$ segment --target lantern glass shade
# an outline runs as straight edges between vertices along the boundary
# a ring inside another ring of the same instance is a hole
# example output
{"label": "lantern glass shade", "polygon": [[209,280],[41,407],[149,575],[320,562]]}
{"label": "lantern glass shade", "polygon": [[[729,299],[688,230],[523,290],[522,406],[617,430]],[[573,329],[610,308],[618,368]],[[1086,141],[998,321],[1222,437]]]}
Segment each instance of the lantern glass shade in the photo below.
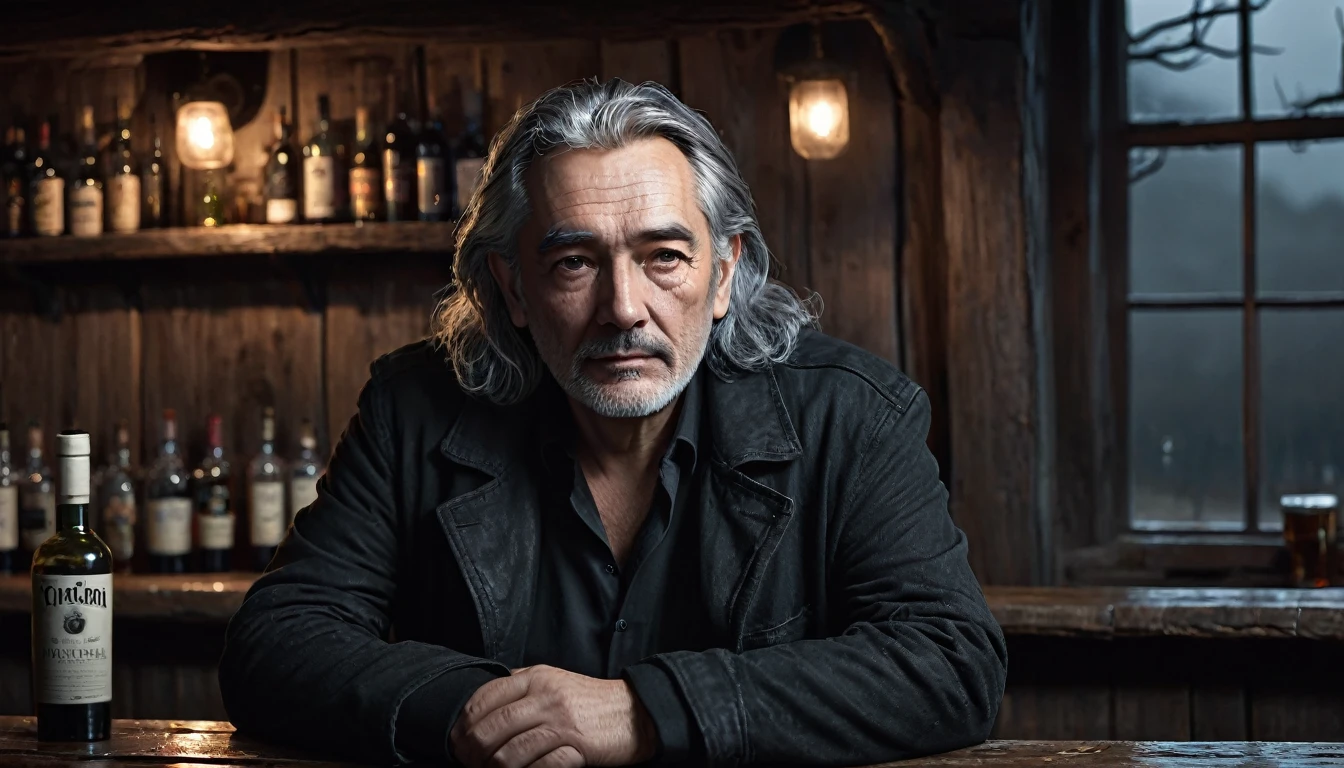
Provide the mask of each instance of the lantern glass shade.
{"label": "lantern glass shade", "polygon": [[178,158],[186,167],[197,170],[212,170],[225,167],[232,162],[234,153],[234,138],[227,110],[220,101],[191,101],[182,105],[177,112],[176,147]]}
{"label": "lantern glass shade", "polygon": [[850,127],[847,91],[844,81],[837,78],[815,79],[806,78],[795,80],[790,89],[789,104],[791,145],[801,157],[811,160],[831,159],[838,156],[848,144]]}

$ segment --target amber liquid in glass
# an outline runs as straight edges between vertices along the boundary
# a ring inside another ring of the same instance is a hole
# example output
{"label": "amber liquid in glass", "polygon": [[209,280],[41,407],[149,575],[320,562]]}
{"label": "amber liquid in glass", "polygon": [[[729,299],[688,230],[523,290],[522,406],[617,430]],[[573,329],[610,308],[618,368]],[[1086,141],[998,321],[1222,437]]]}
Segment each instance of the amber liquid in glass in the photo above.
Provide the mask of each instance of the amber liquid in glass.
{"label": "amber liquid in glass", "polygon": [[1330,509],[1284,509],[1283,519],[1285,543],[1289,551],[1294,583],[1301,587],[1324,587],[1330,585],[1336,537],[1337,510]]}

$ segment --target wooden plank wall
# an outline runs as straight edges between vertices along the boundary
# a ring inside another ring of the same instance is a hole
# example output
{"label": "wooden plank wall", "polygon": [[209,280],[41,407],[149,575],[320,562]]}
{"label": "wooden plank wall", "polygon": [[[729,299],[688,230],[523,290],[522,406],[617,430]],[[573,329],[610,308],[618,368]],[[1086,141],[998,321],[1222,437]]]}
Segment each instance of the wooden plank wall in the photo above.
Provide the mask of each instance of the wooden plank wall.
{"label": "wooden plank wall", "polygon": [[[35,417],[47,425],[48,456],[57,430],[75,422],[97,435],[95,451],[104,454],[111,425],[121,417],[141,426],[133,436],[139,456],[149,460],[158,444],[162,408],[175,407],[193,458],[200,453],[207,413],[223,415],[227,448],[239,457],[251,454],[258,438],[260,407],[276,406],[281,450],[291,451],[299,418],[313,418],[328,448],[347,424],[373,358],[425,335],[436,292],[447,282],[447,266],[414,259],[397,265],[380,259],[304,267],[282,260],[194,263],[172,261],[70,281],[70,273],[0,273],[0,382],[4,390],[4,418],[18,426]],[[578,78],[619,76],[633,81],[658,80],[711,117],[734,152],[755,195],[766,238],[784,267],[781,278],[801,291],[815,288],[825,300],[823,328],[895,362],[901,354],[897,295],[897,181],[894,89],[884,54],[870,25],[858,22],[828,26],[828,47],[846,56],[856,71],[852,147],[839,160],[809,165],[789,147],[786,101],[775,68],[783,30],[727,31],[679,39],[652,41],[565,41],[501,45],[430,45],[425,54],[429,100],[445,107],[450,132],[459,128],[462,89],[486,86],[488,126],[493,132],[520,106],[549,88]],[[301,138],[312,132],[318,92],[330,94],[335,124],[350,127],[355,104],[354,61],[377,59],[404,70],[410,53],[403,45],[272,53],[263,105],[255,121],[236,129],[237,151],[229,182],[244,196],[258,193],[274,108],[297,103],[296,130]],[[114,90],[136,97],[135,134],[143,142],[151,109],[164,127],[170,112],[154,89],[160,76],[140,62],[123,63],[105,73],[43,64],[0,75],[17,86],[0,99],[0,115],[61,113],[63,125],[72,125],[81,103],[92,99],[101,125],[111,125]],[[377,75],[366,70],[366,97],[376,121],[386,112],[386,95]]]}

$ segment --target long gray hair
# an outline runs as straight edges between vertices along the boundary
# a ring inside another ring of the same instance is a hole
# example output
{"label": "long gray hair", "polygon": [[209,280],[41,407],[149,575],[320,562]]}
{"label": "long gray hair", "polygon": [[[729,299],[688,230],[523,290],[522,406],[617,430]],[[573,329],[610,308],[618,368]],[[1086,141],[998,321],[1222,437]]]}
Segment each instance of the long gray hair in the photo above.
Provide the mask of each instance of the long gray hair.
{"label": "long gray hair", "polygon": [[714,323],[705,356],[713,373],[728,380],[736,373],[759,370],[790,356],[801,327],[816,324],[811,299],[800,299],[790,288],[769,279],[772,257],[762,237],[750,192],[732,157],[709,122],[655,82],[634,85],[615,78],[602,85],[594,80],[552,89],[516,114],[492,141],[477,190],[467,205],[456,232],[455,289],[434,312],[433,337],[444,347],[462,388],[496,403],[511,404],[529,396],[546,370],[529,336],[513,325],[502,293],[489,268],[489,254],[500,253],[518,276],[517,236],[531,212],[524,176],[532,161],[559,147],[615,149],[637,139],[659,136],[674,143],[686,157],[695,176],[699,202],[710,228],[715,278],[719,273],[719,260],[731,258],[730,236],[741,235],[741,251],[733,277],[730,306],[724,318]]}

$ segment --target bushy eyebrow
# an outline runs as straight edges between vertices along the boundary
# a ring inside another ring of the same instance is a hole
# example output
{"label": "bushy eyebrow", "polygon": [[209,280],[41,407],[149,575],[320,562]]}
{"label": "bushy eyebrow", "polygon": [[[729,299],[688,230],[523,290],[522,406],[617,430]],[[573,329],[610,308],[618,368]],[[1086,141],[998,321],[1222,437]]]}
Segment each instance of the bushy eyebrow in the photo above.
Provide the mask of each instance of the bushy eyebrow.
{"label": "bushy eyebrow", "polygon": [[591,243],[598,239],[593,232],[557,229],[553,228],[543,237],[538,248],[539,252],[544,253],[556,248],[574,245]]}
{"label": "bushy eyebrow", "polygon": [[[672,223],[641,231],[634,236],[633,241],[637,244],[644,244],[652,242],[679,241],[687,243],[694,252],[699,250],[698,238],[688,227],[679,223]],[[555,249],[569,246],[590,244],[599,240],[593,232],[568,230],[560,228],[552,228],[543,237],[538,247],[538,251],[543,254]]]}

